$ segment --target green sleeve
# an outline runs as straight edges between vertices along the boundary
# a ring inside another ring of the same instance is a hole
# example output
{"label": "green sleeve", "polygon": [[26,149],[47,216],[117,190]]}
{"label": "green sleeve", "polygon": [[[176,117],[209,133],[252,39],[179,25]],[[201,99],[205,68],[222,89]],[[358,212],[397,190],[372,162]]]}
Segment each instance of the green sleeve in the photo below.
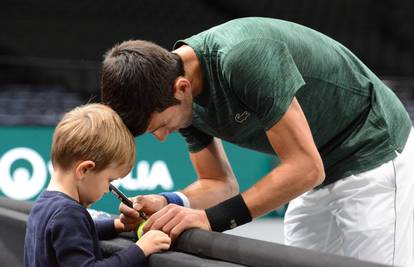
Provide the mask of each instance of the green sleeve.
{"label": "green sleeve", "polygon": [[223,58],[223,69],[224,77],[227,81],[231,89],[243,104],[247,106],[252,113],[256,115],[266,131],[269,129],[276,123],[277,123],[286,111],[298,89],[302,87],[305,83],[285,43],[269,39],[248,39],[232,47]]}
{"label": "green sleeve", "polygon": [[213,140],[213,137],[203,132],[202,132],[193,126],[189,126],[189,127],[182,129],[179,130],[180,134],[184,137],[188,146],[189,152],[194,153],[200,151],[204,148],[208,146]]}

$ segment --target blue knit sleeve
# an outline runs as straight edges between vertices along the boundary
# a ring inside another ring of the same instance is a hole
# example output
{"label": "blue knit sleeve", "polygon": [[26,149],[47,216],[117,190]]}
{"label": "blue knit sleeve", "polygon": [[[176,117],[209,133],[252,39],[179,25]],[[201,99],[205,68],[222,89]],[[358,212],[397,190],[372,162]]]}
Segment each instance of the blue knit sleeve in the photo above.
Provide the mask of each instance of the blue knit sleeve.
{"label": "blue knit sleeve", "polygon": [[112,239],[118,236],[118,234],[116,231],[114,223],[114,219],[96,219],[95,221],[94,219],[96,230],[98,235],[98,239],[101,240],[105,240]]}
{"label": "blue knit sleeve", "polygon": [[69,206],[56,213],[54,217],[50,222],[48,231],[47,232],[58,262],[59,266],[119,266],[141,266],[145,260],[145,256],[140,248],[134,244],[116,253],[110,257],[103,259],[98,244],[98,235],[94,223],[86,210],[81,207]]}

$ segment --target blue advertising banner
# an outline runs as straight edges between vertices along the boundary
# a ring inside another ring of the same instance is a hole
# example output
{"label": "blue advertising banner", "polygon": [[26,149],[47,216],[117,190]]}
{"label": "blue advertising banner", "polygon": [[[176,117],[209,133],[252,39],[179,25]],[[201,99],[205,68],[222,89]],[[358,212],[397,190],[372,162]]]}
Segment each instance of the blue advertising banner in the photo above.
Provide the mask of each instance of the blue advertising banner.
{"label": "blue advertising banner", "polygon": [[[15,199],[33,201],[48,185],[53,169],[50,159],[51,142],[54,128],[50,127],[0,127],[0,194]],[[116,185],[128,196],[133,196],[141,194],[152,194],[167,191],[176,191],[184,188],[196,179],[196,175],[189,158],[186,144],[183,138],[178,134],[171,134],[166,141],[161,143],[151,135],[146,135],[136,138],[137,158],[134,169],[125,177],[117,181]],[[247,189],[270,170],[276,163],[275,158],[263,154],[240,148],[228,143],[224,143],[225,150],[238,180],[241,192]],[[91,208],[117,214],[119,202],[113,195],[107,194],[101,200],[94,204]],[[283,208],[271,213],[278,216],[283,215],[284,209]]]}

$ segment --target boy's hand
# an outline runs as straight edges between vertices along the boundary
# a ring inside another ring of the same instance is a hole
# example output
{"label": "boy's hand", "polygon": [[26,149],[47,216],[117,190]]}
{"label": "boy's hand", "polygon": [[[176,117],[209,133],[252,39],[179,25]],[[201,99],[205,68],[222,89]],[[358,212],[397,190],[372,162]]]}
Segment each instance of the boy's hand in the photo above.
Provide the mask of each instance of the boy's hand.
{"label": "boy's hand", "polygon": [[171,242],[171,240],[169,236],[161,231],[157,230],[150,230],[141,237],[136,243],[142,250],[145,255],[145,256],[149,256],[150,254],[164,250],[168,250],[170,246]]}
{"label": "boy's hand", "polygon": [[139,215],[138,211],[125,205],[126,204],[121,203],[119,207],[119,209],[121,213],[119,216],[119,220],[122,224],[124,227],[123,231],[127,232],[128,231],[136,230],[137,229],[139,225],[143,220]]}
{"label": "boy's hand", "polygon": [[114,220],[114,223],[115,229],[117,233],[126,232],[133,230],[134,229],[127,229],[123,223],[121,222],[119,218],[118,218]]}
{"label": "boy's hand", "polygon": [[131,208],[122,203],[120,204],[119,209],[121,214],[119,218],[121,222],[125,225],[125,231],[137,230],[138,226],[143,220],[139,215],[139,211],[143,211],[149,216],[166,206],[168,204],[164,196],[158,195],[152,194],[154,195],[150,195],[138,196],[131,199],[133,203],[133,208]]}

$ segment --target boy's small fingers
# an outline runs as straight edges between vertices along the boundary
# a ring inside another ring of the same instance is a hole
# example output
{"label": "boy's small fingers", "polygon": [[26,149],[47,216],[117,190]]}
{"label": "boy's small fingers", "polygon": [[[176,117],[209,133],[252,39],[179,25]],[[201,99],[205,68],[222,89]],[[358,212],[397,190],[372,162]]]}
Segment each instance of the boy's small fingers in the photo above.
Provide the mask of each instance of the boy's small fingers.
{"label": "boy's small fingers", "polygon": [[167,236],[168,237],[166,237],[162,240],[167,244],[171,244],[171,238]]}
{"label": "boy's small fingers", "polygon": [[164,243],[164,249],[167,250],[170,248],[170,243]]}
{"label": "boy's small fingers", "polygon": [[122,223],[127,224],[133,224],[137,223],[137,219],[125,216],[124,214],[121,214],[119,217]]}

